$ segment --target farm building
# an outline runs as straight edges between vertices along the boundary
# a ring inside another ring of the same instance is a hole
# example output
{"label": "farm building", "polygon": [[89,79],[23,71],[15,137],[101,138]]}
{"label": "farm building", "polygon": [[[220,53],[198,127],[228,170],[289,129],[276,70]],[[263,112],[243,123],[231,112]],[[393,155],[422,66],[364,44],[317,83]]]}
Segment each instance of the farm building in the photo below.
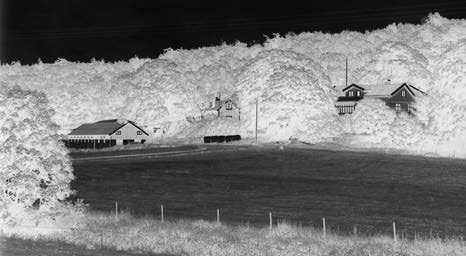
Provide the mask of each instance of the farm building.
{"label": "farm building", "polygon": [[148,133],[131,121],[125,120],[111,119],[113,120],[105,120],[92,123],[84,124],[73,130],[71,132],[64,141],[67,147],[76,148],[102,148],[117,145],[121,145],[133,143],[144,143],[149,137]]}
{"label": "farm building", "polygon": [[413,86],[406,83],[400,84],[366,85],[360,85],[352,84],[346,87],[342,90],[345,95],[338,97],[337,101],[335,104],[339,114],[350,114],[354,111],[358,101],[366,97],[378,98],[384,101],[388,106],[392,108],[397,112],[406,112],[410,114],[413,113],[413,104],[417,95],[426,95],[426,93]]}
{"label": "farm building", "polygon": [[202,117],[206,117],[213,116],[211,117],[231,118],[235,119],[240,120],[240,110],[237,104],[237,100],[236,102],[233,97],[225,99],[226,100],[221,100],[220,96],[216,96],[214,100],[210,107],[202,110]]}

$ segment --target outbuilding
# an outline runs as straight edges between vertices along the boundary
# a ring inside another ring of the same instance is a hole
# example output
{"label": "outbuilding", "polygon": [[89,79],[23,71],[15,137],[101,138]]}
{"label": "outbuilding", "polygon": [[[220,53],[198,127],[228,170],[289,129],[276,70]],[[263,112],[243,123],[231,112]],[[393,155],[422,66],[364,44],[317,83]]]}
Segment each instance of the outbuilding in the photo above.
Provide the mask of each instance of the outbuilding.
{"label": "outbuilding", "polygon": [[104,120],[93,123],[84,124],[72,130],[71,132],[64,141],[66,146],[72,148],[99,148],[110,147],[116,145],[123,145],[133,143],[145,143],[149,137],[148,133],[131,121],[128,120],[112,119],[110,120]]}
{"label": "outbuilding", "polygon": [[215,99],[213,103],[212,103],[210,107],[202,110],[202,116],[205,117],[211,116],[219,118],[230,118],[238,120],[240,120],[240,110],[237,104],[237,99],[236,101],[233,97],[222,100],[221,101],[220,95],[216,97],[215,98]]}

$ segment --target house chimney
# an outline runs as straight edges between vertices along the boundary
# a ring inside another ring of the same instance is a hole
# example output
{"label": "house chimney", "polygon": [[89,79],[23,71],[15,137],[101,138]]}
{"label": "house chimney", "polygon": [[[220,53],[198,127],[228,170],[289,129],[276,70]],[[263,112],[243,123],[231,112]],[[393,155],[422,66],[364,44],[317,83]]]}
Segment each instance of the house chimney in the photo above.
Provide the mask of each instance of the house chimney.
{"label": "house chimney", "polygon": [[220,93],[217,93],[217,95],[214,100],[213,105],[213,107],[217,107],[218,106],[221,99],[220,98]]}

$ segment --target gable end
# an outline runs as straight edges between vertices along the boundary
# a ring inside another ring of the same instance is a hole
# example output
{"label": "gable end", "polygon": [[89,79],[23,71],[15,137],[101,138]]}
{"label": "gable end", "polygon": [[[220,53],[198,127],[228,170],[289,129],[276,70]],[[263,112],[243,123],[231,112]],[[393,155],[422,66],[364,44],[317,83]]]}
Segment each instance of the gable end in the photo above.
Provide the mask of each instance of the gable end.
{"label": "gable end", "polygon": [[128,121],[128,122],[122,125],[110,133],[109,135],[113,135],[114,133],[122,128],[128,124],[131,124],[139,130],[143,132],[145,135],[149,136],[149,134],[143,130],[143,129],[138,126],[133,122],[132,121]]}
{"label": "gable end", "polygon": [[145,135],[149,136],[150,135],[141,128],[134,123],[135,122],[130,121],[127,123],[130,123],[145,134]]}
{"label": "gable end", "polygon": [[129,123],[126,123],[122,125],[107,135],[112,135],[117,131],[119,130],[127,124]]}
{"label": "gable end", "polygon": [[345,91],[353,87],[355,87],[359,89],[364,91],[365,89],[362,87],[355,84],[352,84],[348,86],[341,90],[344,91]]}
{"label": "gable end", "polygon": [[391,93],[391,96],[395,95],[397,92],[404,88],[406,88],[412,96],[415,96],[415,93],[411,90],[410,86],[405,83],[404,83],[396,89]]}

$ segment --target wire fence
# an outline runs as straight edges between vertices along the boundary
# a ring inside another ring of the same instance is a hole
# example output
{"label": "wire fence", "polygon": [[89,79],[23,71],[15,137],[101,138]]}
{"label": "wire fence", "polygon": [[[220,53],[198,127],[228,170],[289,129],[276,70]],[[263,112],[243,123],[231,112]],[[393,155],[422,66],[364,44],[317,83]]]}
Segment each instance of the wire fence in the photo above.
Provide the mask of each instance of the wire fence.
{"label": "wire fence", "polygon": [[[421,226],[421,230],[414,228],[407,223],[402,221],[388,221],[381,219],[370,219],[363,223],[358,222],[347,219],[342,222],[342,218],[328,217],[316,218],[311,221],[293,221],[285,214],[257,210],[249,214],[249,216],[261,217],[263,221],[256,221],[254,226],[274,232],[283,223],[290,225],[298,232],[307,229],[316,235],[320,235],[324,239],[335,239],[329,236],[338,235],[360,237],[367,237],[376,235],[380,236],[389,237],[395,243],[400,242],[439,239],[443,241],[453,239],[457,241],[461,246],[465,246],[462,233],[454,235],[447,236],[438,230],[432,229],[429,225]],[[24,225],[16,226],[20,234],[21,228],[29,231],[40,230],[49,230],[57,233],[70,234],[74,236],[82,238],[90,244],[93,248],[102,249],[114,247],[119,236],[136,240],[140,239],[147,241],[147,233],[141,232],[135,232],[129,228],[109,228],[95,226],[95,228],[91,226],[87,228],[63,228],[42,226]],[[150,217],[161,224],[167,223],[167,225],[178,220],[188,218],[199,219],[208,221],[219,226],[223,224],[232,225],[238,224],[238,222],[228,218],[228,214],[224,212],[220,208],[212,209],[205,209],[207,218],[198,218],[199,215],[194,215],[183,210],[167,208],[166,205],[160,204],[158,208],[158,212]],[[126,210],[122,210],[122,208],[118,201],[114,201],[110,215],[108,211],[105,214],[107,218],[115,218],[117,226],[119,220],[123,220],[123,226],[128,227],[128,223],[124,221],[128,215]],[[160,239],[155,242],[158,248],[168,248],[173,251],[177,251],[170,243],[170,239]],[[193,234],[195,237],[197,231],[200,237],[205,230],[201,229],[192,229]],[[311,255],[311,249],[309,248],[296,255]],[[190,242],[201,244],[201,241],[191,241]],[[239,225],[249,225],[249,223],[243,223]],[[4,232],[0,227],[0,232]]]}
{"label": "wire fence", "polygon": [[451,239],[463,241],[465,226],[454,223],[447,225],[442,222],[433,223],[426,221],[422,223],[408,218],[395,218],[391,219],[384,217],[368,217],[360,218],[344,216],[327,216],[321,214],[322,217],[316,217],[317,214],[313,214],[303,215],[306,210],[299,211],[294,216],[288,211],[257,209],[239,209],[239,211],[233,212],[228,209],[203,207],[200,209],[183,209],[172,206],[161,204],[154,208],[154,203],[150,213],[141,213],[133,212],[130,208],[123,206],[119,201],[113,201],[111,205],[107,199],[100,199],[108,203],[106,210],[98,210],[97,212],[111,213],[110,216],[118,220],[127,216],[131,216],[147,218],[157,220],[161,223],[168,222],[175,222],[181,220],[202,220],[212,222],[218,224],[225,224],[235,226],[245,226],[257,228],[267,228],[271,230],[281,224],[287,224],[299,229],[307,228],[312,229],[316,232],[321,233],[324,237],[330,234],[335,235],[367,237],[374,236],[383,236],[392,238],[394,241],[403,240],[415,240],[438,239],[447,240]]}
{"label": "wire fence", "polygon": [[318,210],[314,211],[307,209],[273,209],[265,207],[249,207],[245,209],[234,207],[221,207],[213,208],[209,206],[186,207],[179,207],[187,202],[183,200],[178,201],[174,200],[169,204],[155,204],[148,199],[140,209],[135,209],[134,205],[123,204],[117,201],[110,203],[108,199],[102,199],[97,203],[101,206],[106,203],[106,207],[98,209],[105,212],[111,211],[117,217],[120,212],[125,212],[135,216],[147,216],[164,221],[175,221],[181,219],[195,220],[199,219],[233,225],[245,225],[258,228],[267,227],[281,223],[285,223],[296,226],[313,228],[319,230],[323,230],[323,218],[325,218],[326,230],[329,233],[344,235],[375,236],[381,235],[393,237],[393,224],[395,222],[396,236],[405,239],[462,239],[466,231],[466,224],[459,221],[435,219],[429,219],[421,220],[410,217],[400,216],[396,217],[380,216],[359,216],[343,213],[339,216],[325,214],[325,212]]}

